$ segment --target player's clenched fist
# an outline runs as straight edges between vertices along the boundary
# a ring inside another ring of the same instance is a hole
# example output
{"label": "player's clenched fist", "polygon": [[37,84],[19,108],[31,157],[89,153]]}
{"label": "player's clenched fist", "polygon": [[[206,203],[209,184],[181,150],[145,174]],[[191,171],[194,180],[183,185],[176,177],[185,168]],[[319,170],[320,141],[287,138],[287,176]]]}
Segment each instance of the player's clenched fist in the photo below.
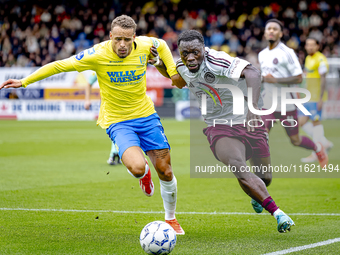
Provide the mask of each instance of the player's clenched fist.
{"label": "player's clenched fist", "polygon": [[179,88],[180,89],[181,89],[186,86],[186,83],[184,79],[178,74],[175,75],[171,77],[172,82],[172,86],[175,86]]}
{"label": "player's clenched fist", "polygon": [[148,63],[154,65],[158,65],[160,64],[159,59],[160,61],[157,49],[155,46],[152,46],[150,49],[150,56],[153,57],[149,59]]}
{"label": "player's clenched fist", "polygon": [[8,79],[8,80],[1,84],[0,87],[0,91],[3,88],[18,88],[22,86],[22,84],[20,80],[12,79]]}

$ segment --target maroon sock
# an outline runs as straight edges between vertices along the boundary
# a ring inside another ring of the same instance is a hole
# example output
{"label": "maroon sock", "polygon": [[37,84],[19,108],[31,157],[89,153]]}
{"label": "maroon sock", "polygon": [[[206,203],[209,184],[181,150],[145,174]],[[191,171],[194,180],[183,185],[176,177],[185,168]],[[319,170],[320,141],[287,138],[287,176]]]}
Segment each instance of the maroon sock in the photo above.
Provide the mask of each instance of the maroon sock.
{"label": "maroon sock", "polygon": [[300,147],[305,148],[310,150],[314,150],[314,151],[316,150],[316,146],[314,142],[312,140],[305,136],[302,136],[301,142],[299,146]]}
{"label": "maroon sock", "polygon": [[262,204],[263,209],[264,208],[273,215],[274,212],[279,208],[275,203],[275,202],[271,197],[270,195],[269,197],[264,200]]}

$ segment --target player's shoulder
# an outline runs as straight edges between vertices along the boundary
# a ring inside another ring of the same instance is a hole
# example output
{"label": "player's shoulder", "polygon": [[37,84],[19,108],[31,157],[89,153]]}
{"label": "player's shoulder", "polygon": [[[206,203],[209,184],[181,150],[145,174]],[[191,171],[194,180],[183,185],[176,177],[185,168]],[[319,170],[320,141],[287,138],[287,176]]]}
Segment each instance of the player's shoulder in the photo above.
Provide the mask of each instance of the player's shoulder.
{"label": "player's shoulder", "polygon": [[258,53],[258,55],[259,57],[264,55],[269,52],[269,50],[267,46],[266,48],[265,48]]}
{"label": "player's shoulder", "polygon": [[108,41],[99,42],[101,43],[96,44],[91,48],[89,49],[94,49],[96,51],[104,50],[108,48],[112,47],[111,40],[106,40]]}
{"label": "player's shoulder", "polygon": [[157,48],[159,47],[162,41],[162,39],[157,38],[153,37],[143,36],[139,36],[137,37],[136,37],[135,41],[137,44],[137,46],[140,45],[147,47],[155,46]]}
{"label": "player's shoulder", "polygon": [[292,54],[296,55],[294,49],[293,49],[289,47],[285,44],[281,42],[280,42],[277,47],[283,52],[287,54]]}
{"label": "player's shoulder", "polygon": [[235,58],[230,56],[230,55],[225,52],[221,51],[216,51],[216,50],[205,47],[205,53],[204,51],[207,66],[213,73],[217,75],[221,75],[224,71],[230,67],[232,63]]}
{"label": "player's shoulder", "polygon": [[176,67],[180,67],[185,65],[184,64],[181,58],[179,58],[176,62]]}
{"label": "player's shoulder", "polygon": [[280,51],[283,56],[287,58],[288,63],[293,64],[294,64],[294,57],[296,57],[296,55],[295,51],[291,48],[290,48],[286,45],[284,43],[280,42],[277,47]]}
{"label": "player's shoulder", "polygon": [[261,66],[262,69],[263,67],[263,65],[267,64],[267,61],[266,61],[268,58],[269,48],[267,47],[263,49],[258,53],[258,60]]}
{"label": "player's shoulder", "polygon": [[150,37],[144,36],[136,36],[135,41],[136,49],[138,50],[142,50],[142,51],[146,50],[148,51],[153,44],[152,43],[152,39],[151,41]]}
{"label": "player's shoulder", "polygon": [[87,56],[92,57],[104,56],[106,51],[111,49],[112,48],[111,41],[112,40],[108,40],[94,45],[90,48],[86,50],[84,50],[85,55],[89,55]]}
{"label": "player's shoulder", "polygon": [[183,74],[187,69],[185,65],[181,59],[180,57],[176,62],[176,70],[181,74]]}
{"label": "player's shoulder", "polygon": [[327,61],[327,59],[325,55],[319,51],[318,50],[315,54],[317,59],[321,62],[322,61]]}
{"label": "player's shoulder", "polygon": [[136,43],[147,44],[151,44],[152,42],[150,38],[152,37],[142,36],[136,36],[135,39]]}
{"label": "player's shoulder", "polygon": [[82,61],[86,60],[87,62],[89,61],[95,63],[97,62],[99,56],[102,57],[107,55],[106,52],[112,47],[110,42],[112,41],[108,40],[94,45],[92,47],[82,51],[77,54],[73,56],[77,61]]}
{"label": "player's shoulder", "polygon": [[230,55],[223,51],[219,51],[212,49],[208,47],[205,47],[205,56],[208,57],[215,58],[216,60],[216,58],[229,61],[229,60],[234,57],[231,57]]}

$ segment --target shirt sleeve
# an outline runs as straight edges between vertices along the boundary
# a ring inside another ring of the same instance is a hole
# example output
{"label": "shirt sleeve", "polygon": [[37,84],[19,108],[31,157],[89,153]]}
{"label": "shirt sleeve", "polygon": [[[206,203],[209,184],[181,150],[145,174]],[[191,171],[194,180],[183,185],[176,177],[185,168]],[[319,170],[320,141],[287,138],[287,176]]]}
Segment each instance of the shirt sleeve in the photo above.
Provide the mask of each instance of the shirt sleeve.
{"label": "shirt sleeve", "polygon": [[239,58],[232,58],[231,64],[229,68],[225,70],[224,74],[226,77],[234,79],[236,81],[238,81],[241,76],[242,71],[243,71],[246,66],[250,65],[251,64],[247,61],[243,60]]}
{"label": "shirt sleeve", "polygon": [[176,67],[177,71],[184,80],[186,83],[188,87],[190,84],[190,79],[187,78],[185,74],[186,67],[180,59],[176,64]]}
{"label": "shirt sleeve", "polygon": [[324,74],[328,73],[329,69],[328,71],[328,63],[326,57],[322,57],[320,60],[319,67],[318,66],[318,71],[320,75],[324,75]]}
{"label": "shirt sleeve", "polygon": [[46,65],[40,68],[36,71],[27,77],[21,80],[22,84],[22,87],[28,87],[26,86],[35,82],[39,81],[51,76],[59,73],[64,72],[76,71],[75,67],[72,64],[71,58],[70,58],[62,60],[53,62]]}
{"label": "shirt sleeve", "polygon": [[301,66],[297,57],[294,51],[295,50],[290,49],[288,54],[287,52],[287,67],[289,71],[292,76],[296,76],[302,74],[303,72]]}
{"label": "shirt sleeve", "polygon": [[85,50],[71,57],[70,57],[72,65],[73,65],[77,72],[82,72],[86,70],[92,70],[96,71],[98,65],[97,64],[98,54],[94,47],[91,48],[86,50]]}
{"label": "shirt sleeve", "polygon": [[163,62],[165,65],[167,69],[167,72],[169,75],[171,77],[179,73],[176,70],[176,66],[172,56],[172,54],[168,46],[164,40],[160,39],[153,38],[149,37],[152,41],[154,46],[156,47],[159,54],[160,58]]}

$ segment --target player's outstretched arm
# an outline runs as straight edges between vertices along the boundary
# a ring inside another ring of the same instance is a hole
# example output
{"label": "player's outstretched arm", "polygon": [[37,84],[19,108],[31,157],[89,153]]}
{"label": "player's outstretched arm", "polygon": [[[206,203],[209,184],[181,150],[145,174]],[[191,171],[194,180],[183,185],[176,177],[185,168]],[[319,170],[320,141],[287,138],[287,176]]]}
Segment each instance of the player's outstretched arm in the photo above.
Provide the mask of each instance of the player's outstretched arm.
{"label": "player's outstretched arm", "polygon": [[53,62],[46,65],[40,68],[33,73],[27,77],[21,80],[18,80],[10,79],[1,84],[0,89],[5,88],[12,88],[25,87],[28,85],[38,81],[42,80],[55,74],[57,74],[61,72],[65,72],[76,71],[76,70],[73,66],[69,57],[69,59],[62,60]]}
{"label": "player's outstretched arm", "polygon": [[[246,83],[248,88],[251,87],[252,89],[252,97],[253,107],[258,110],[258,103],[260,95],[261,87],[261,75],[260,71],[253,66],[251,65],[247,65],[243,70],[240,77],[244,77],[246,79]],[[257,120],[261,120],[261,118],[257,115],[248,110],[247,118],[247,122],[250,120],[254,120],[252,124],[252,126],[248,125],[247,126],[248,131],[253,131],[255,130],[253,126],[258,126],[258,124]]]}

